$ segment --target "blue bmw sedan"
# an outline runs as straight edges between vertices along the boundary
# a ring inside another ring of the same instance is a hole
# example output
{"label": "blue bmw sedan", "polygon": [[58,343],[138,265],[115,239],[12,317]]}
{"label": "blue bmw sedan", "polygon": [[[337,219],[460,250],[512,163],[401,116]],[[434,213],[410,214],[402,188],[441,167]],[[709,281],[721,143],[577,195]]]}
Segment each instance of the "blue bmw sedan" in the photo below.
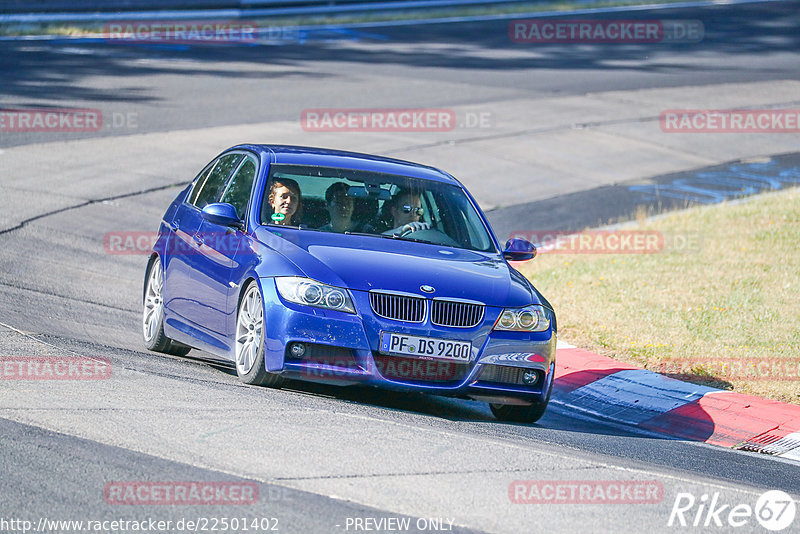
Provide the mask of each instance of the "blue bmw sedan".
{"label": "blue bmw sedan", "polygon": [[543,415],[551,393],[556,355],[556,316],[551,306],[530,282],[507,262],[530,260],[537,250],[529,242],[513,238],[501,248],[477,202],[453,176],[434,168],[400,160],[348,152],[292,146],[239,145],[213,159],[175,199],[165,212],[145,274],[142,329],[149,350],[183,355],[195,347],[234,362],[238,376],[244,383],[279,387],[286,378],[380,387],[488,401],[493,414],[503,421],[534,422]]}

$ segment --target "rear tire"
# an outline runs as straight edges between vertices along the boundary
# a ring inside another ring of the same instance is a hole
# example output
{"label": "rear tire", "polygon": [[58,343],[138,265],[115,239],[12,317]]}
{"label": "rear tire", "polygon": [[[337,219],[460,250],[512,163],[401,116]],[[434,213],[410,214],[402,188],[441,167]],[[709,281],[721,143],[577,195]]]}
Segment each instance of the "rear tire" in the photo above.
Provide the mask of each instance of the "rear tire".
{"label": "rear tire", "polygon": [[283,385],[284,380],[281,376],[267,371],[265,365],[265,329],[263,301],[259,287],[255,281],[251,281],[245,289],[238,310],[237,315],[235,345],[235,362],[237,374],[240,380],[247,384],[279,388]]}
{"label": "rear tire", "polygon": [[167,337],[164,333],[163,323],[164,319],[163,286],[163,271],[159,256],[154,258],[149,268],[143,299],[142,329],[145,345],[148,350],[180,356],[185,356],[192,348]]}

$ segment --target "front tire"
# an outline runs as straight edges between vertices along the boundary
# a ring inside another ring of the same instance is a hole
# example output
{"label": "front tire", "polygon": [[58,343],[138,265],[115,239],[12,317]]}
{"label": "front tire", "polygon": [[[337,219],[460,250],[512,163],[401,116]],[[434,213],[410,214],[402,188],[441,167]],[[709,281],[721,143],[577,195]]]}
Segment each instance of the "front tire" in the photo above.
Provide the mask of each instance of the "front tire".
{"label": "front tire", "polygon": [[235,344],[235,360],[237,375],[243,383],[279,388],[283,383],[283,377],[267,371],[265,365],[265,329],[263,301],[260,290],[256,282],[252,281],[245,289],[238,308]]}
{"label": "front tire", "polygon": [[145,345],[148,350],[180,356],[185,356],[192,348],[177,342],[167,337],[164,333],[163,323],[164,319],[163,285],[163,271],[160,258],[156,257],[152,262],[148,272],[143,301],[142,329]]}
{"label": "front tire", "polygon": [[493,414],[498,420],[512,422],[529,423],[533,423],[539,420],[544,414],[548,405],[553,388],[553,379],[555,371],[555,363],[553,362],[550,367],[548,375],[547,392],[546,397],[542,400],[535,402],[529,406],[494,404],[490,403],[490,408]]}
{"label": "front tire", "polygon": [[544,415],[549,399],[546,401],[542,401],[536,402],[529,406],[507,405],[490,403],[490,408],[493,414],[498,420],[512,422],[529,423],[533,423],[537,421]]}

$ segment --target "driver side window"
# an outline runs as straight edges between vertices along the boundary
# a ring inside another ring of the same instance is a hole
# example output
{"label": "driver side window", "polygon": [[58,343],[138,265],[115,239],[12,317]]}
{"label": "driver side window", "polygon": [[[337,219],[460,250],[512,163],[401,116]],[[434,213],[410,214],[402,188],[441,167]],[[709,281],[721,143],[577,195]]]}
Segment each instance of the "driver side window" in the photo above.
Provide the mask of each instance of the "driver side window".
{"label": "driver side window", "polygon": [[253,183],[257,172],[257,165],[255,161],[252,157],[248,156],[239,168],[235,175],[231,178],[225,191],[222,195],[220,202],[224,202],[233,205],[239,218],[244,220],[248,203],[249,202]]}
{"label": "driver side window", "polygon": [[189,203],[201,210],[208,204],[217,201],[227,180],[231,173],[236,167],[243,157],[243,154],[228,154],[219,158],[208,173],[200,176],[191,193],[189,199]]}

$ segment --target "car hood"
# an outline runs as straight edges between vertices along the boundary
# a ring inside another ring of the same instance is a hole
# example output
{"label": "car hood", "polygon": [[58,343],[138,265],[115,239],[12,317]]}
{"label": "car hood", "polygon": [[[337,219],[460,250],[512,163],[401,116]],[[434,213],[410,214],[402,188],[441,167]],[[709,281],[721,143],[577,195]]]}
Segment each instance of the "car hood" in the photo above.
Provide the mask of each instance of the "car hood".
{"label": "car hood", "polygon": [[[484,253],[430,244],[368,236],[346,235],[314,231],[290,229],[277,231],[269,228],[270,235],[264,240],[298,267],[304,275],[324,283],[362,291],[377,290],[401,291],[430,297],[457,298],[479,301],[491,306],[508,307],[539,303],[539,299],[524,276],[508,266],[499,253]],[[433,286],[434,292],[426,293],[421,290],[422,285]],[[274,236],[280,233],[280,241],[275,241]]]}

